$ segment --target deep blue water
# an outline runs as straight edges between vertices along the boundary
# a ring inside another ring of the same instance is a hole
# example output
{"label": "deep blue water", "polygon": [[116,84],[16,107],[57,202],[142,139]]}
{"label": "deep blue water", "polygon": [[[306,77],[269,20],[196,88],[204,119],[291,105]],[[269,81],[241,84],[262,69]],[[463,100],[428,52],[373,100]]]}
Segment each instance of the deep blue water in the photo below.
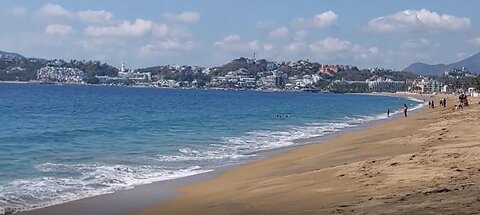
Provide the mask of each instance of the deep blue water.
{"label": "deep blue water", "polygon": [[25,209],[53,204],[128,188],[141,184],[206,172],[222,165],[244,162],[262,151],[296,145],[296,140],[321,136],[369,121],[384,118],[386,109],[398,112],[406,102],[411,108],[418,105],[417,101],[394,97],[357,95],[238,91],[192,90],[180,90],[166,89],[18,84],[0,84],[0,213],[3,207],[17,207]]}

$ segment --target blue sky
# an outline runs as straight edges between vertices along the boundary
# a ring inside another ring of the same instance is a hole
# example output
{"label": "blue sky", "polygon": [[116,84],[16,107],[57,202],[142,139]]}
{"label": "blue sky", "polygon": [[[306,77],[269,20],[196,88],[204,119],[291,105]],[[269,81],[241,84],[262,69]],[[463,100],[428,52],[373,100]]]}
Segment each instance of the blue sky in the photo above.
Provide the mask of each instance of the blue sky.
{"label": "blue sky", "polygon": [[324,64],[350,64],[362,67],[385,67],[395,69],[402,69],[412,63],[419,61],[429,63],[447,63],[457,61],[480,51],[480,14],[471,8],[480,8],[480,2],[472,0],[456,1],[382,1],[378,0],[360,1],[320,1],[310,0],[288,1],[284,0],[266,1],[194,0],[124,1],[112,0],[52,1],[0,0],[0,50],[19,53],[29,57],[98,60],[117,66],[123,61],[132,68],[169,64],[184,64],[206,66],[220,65],[234,58],[243,57],[252,57],[255,52],[259,58],[280,61],[306,59]]}

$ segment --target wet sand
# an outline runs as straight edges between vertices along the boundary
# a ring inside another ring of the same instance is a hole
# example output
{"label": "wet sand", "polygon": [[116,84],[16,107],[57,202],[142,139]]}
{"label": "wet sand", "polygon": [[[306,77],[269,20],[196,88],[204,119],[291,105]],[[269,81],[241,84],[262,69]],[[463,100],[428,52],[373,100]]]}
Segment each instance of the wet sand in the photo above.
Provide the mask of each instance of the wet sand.
{"label": "wet sand", "polygon": [[451,110],[456,101],[455,97],[449,97],[446,108],[439,108],[438,98],[443,96],[436,96],[437,107],[433,109],[425,108],[410,116],[383,122],[362,130],[340,135],[322,144],[308,145],[283,154],[228,170],[213,179],[183,186],[177,189],[178,194],[175,198],[138,212],[137,215],[162,214],[398,214],[480,214],[480,106],[477,99],[470,102],[471,106],[461,110]]}

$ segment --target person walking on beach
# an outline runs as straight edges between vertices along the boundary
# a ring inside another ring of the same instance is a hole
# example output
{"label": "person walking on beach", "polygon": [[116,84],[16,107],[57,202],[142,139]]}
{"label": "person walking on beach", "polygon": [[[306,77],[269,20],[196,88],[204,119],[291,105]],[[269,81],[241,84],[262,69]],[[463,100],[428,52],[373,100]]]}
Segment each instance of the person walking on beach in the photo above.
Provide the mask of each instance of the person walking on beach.
{"label": "person walking on beach", "polygon": [[390,109],[388,107],[387,112],[387,117],[391,116],[390,115]]}
{"label": "person walking on beach", "polygon": [[445,97],[444,99],[443,97],[443,105],[445,109],[446,105],[446,101],[447,102]]}
{"label": "person walking on beach", "polygon": [[434,104],[434,100],[432,100],[431,103],[431,107],[434,108],[435,107]]}
{"label": "person walking on beach", "polygon": [[407,117],[408,106],[405,104],[404,103],[403,113],[404,111],[404,116]]}

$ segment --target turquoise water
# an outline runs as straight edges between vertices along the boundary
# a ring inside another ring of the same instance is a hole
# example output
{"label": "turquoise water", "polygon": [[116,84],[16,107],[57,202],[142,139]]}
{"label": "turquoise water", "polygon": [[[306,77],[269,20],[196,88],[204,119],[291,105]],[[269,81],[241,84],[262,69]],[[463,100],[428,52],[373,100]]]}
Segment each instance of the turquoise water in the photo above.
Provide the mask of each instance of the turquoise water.
{"label": "turquoise water", "polygon": [[136,185],[208,172],[220,166],[245,162],[255,157],[260,152],[299,144],[296,140],[322,136],[343,129],[357,126],[365,122],[384,118],[387,107],[397,113],[405,103],[412,107],[420,105],[419,101],[395,97],[360,95],[322,94],[274,92],[193,90],[80,86],[67,86],[20,84],[0,84],[0,211],[5,207],[16,207],[22,209],[30,209],[130,188]]}

